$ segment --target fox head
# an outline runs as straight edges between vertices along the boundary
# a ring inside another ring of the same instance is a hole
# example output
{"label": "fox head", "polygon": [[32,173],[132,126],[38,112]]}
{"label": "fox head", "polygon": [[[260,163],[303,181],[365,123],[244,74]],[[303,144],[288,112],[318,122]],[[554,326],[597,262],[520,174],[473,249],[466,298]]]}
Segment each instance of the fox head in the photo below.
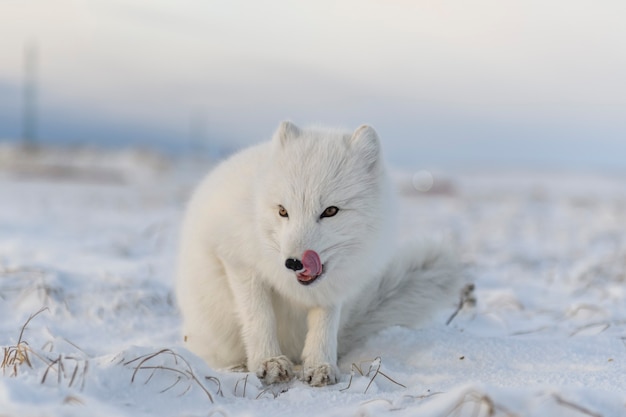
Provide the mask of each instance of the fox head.
{"label": "fox head", "polygon": [[272,261],[278,264],[287,280],[296,277],[300,284],[315,284],[312,288],[326,281],[336,281],[355,274],[367,274],[381,245],[389,218],[394,216],[388,208],[392,207],[378,135],[372,127],[364,125],[351,132],[316,129],[301,129],[292,123],[282,122],[272,140],[269,160],[258,184],[261,240],[265,243]]}

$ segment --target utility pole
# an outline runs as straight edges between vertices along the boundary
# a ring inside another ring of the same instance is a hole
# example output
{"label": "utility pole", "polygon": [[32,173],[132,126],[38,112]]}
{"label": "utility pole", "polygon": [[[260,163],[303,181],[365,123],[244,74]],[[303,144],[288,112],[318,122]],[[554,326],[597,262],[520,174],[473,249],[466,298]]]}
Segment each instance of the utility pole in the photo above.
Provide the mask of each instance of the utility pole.
{"label": "utility pole", "polygon": [[31,41],[25,44],[24,53],[24,72],[23,89],[22,93],[23,97],[22,116],[22,142],[24,147],[29,148],[33,148],[36,146],[38,130],[37,105],[37,101],[38,89],[37,80],[39,60],[39,50],[37,41]]}

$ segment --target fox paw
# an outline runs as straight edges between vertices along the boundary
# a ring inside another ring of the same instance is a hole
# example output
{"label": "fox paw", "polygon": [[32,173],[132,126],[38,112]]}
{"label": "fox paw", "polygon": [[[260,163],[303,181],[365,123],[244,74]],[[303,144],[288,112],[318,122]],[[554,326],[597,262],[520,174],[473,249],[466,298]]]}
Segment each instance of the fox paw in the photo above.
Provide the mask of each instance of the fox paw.
{"label": "fox paw", "polygon": [[303,376],[303,380],[312,386],[319,387],[334,384],[338,382],[338,377],[339,373],[336,367],[330,364],[326,363],[326,364],[317,365],[312,367],[306,367]]}
{"label": "fox paw", "polygon": [[256,372],[257,377],[265,384],[272,384],[286,382],[292,379],[294,374],[293,371],[293,366],[290,360],[286,356],[283,355],[271,358],[264,360]]}

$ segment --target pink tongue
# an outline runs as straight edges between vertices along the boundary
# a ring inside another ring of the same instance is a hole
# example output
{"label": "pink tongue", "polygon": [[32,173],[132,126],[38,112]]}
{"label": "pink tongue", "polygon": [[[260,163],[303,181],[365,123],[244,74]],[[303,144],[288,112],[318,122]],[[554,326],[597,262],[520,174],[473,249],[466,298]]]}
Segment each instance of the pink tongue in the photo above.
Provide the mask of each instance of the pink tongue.
{"label": "pink tongue", "polygon": [[302,263],[304,267],[304,271],[303,274],[308,276],[315,277],[322,273],[322,264],[318,254],[312,250],[306,250],[302,256]]}

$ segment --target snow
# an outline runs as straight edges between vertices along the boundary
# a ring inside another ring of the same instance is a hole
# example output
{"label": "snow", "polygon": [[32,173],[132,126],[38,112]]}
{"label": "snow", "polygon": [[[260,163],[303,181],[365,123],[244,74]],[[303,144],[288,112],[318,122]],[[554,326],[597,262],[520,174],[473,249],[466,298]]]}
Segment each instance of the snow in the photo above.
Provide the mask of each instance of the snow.
{"label": "snow", "polygon": [[314,389],[296,380],[282,386],[263,387],[254,375],[213,370],[181,345],[179,317],[172,293],[177,231],[186,198],[201,174],[211,166],[200,161],[167,161],[137,152],[108,153],[64,150],[28,156],[6,147],[0,150],[0,336],[5,360],[27,355],[29,362],[5,363],[0,383],[0,416],[380,416],[488,416],[621,416],[626,414],[626,178],[608,174],[537,172],[435,172],[429,193],[415,190],[411,174],[396,173],[400,192],[400,239],[434,235],[454,241],[466,266],[466,281],[475,283],[475,304],[467,303],[448,325],[444,324],[454,311],[452,304],[422,330],[390,328],[371,338],[340,361],[343,374],[338,385]]}

